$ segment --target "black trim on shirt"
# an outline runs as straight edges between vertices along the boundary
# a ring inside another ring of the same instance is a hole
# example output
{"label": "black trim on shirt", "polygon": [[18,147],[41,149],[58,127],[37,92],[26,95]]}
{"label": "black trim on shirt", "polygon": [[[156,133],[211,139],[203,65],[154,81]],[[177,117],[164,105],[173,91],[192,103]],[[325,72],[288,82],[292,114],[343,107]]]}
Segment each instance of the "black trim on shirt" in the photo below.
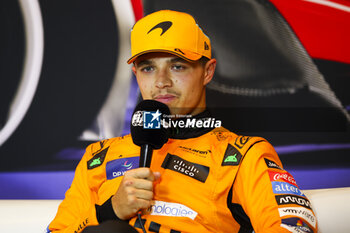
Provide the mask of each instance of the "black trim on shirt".
{"label": "black trim on shirt", "polygon": [[150,225],[148,230],[151,232],[154,232],[159,233],[161,225],[161,224],[151,221]]}
{"label": "black trim on shirt", "polygon": [[[241,226],[239,232],[237,233],[250,233],[254,232],[250,219],[243,209],[241,205],[236,203],[232,203],[233,190],[233,186],[232,184],[227,199],[227,206],[229,209],[232,215],[237,222]],[[240,162],[242,163],[248,152],[252,147],[258,143],[262,142],[265,140],[260,140],[255,142],[251,145],[249,147],[246,151],[243,158],[244,159]],[[235,180],[234,180],[233,184],[234,184]],[[236,179],[237,175],[235,178]]]}
{"label": "black trim on shirt", "polygon": [[111,200],[112,196],[105,202],[105,203],[100,206],[101,205],[95,205],[96,211],[96,216],[99,223],[101,223],[108,220],[120,220],[116,214],[115,213],[112,206]]}
{"label": "black trim on shirt", "polygon": [[251,233],[253,232],[253,228],[250,219],[244,211],[241,205],[234,203],[232,203],[232,197],[233,189],[233,185],[232,185],[227,198],[227,206],[229,209],[233,217],[237,222],[240,226],[240,229],[238,233]]}

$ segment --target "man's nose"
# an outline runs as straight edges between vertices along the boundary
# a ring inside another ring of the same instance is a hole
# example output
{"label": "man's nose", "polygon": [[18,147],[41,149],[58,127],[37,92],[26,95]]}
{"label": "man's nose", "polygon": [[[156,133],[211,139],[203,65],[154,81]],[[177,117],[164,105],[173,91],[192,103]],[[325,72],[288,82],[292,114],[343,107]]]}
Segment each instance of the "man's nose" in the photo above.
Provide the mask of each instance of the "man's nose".
{"label": "man's nose", "polygon": [[155,84],[157,88],[161,88],[171,87],[172,83],[172,81],[169,72],[165,69],[161,69],[163,70],[159,70],[159,71],[156,78]]}

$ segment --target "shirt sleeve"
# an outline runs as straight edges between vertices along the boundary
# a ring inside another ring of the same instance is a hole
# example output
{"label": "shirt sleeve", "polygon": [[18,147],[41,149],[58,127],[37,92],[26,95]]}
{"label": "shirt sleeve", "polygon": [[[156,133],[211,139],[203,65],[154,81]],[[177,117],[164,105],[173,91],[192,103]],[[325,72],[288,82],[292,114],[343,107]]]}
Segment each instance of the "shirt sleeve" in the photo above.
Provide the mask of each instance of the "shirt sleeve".
{"label": "shirt sleeve", "polygon": [[82,231],[86,226],[93,225],[97,225],[98,223],[96,215],[95,200],[95,195],[89,187],[88,183],[87,170],[87,161],[91,156],[91,146],[89,146],[86,151],[86,152],[76,168],[75,175],[71,186],[68,190],[65,195],[65,199],[60,204],[55,218],[50,224],[48,228],[48,232],[67,233],[78,233]]}
{"label": "shirt sleeve", "polygon": [[294,179],[288,172],[283,169],[282,164],[277,154],[271,145],[266,140],[261,140],[250,146],[245,155],[242,161],[233,186],[232,195],[232,205],[238,206],[249,219],[255,233],[261,233],[268,232],[272,233],[297,232],[304,233],[309,232],[317,232],[316,218],[311,208],[311,204],[307,198],[298,187]]}

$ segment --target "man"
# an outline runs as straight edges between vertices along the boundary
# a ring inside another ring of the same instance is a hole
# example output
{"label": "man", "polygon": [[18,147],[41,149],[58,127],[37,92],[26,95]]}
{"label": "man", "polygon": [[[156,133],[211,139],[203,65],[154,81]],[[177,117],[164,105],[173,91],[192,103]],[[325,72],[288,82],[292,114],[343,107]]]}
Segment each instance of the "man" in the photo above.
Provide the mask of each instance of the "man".
{"label": "man", "polygon": [[[108,219],[121,224],[125,222],[139,232],[265,232],[317,232],[317,223],[309,201],[300,190],[291,175],[283,169],[281,162],[273,148],[266,140],[256,137],[239,136],[221,127],[215,128],[196,127],[196,128],[178,128],[161,149],[154,151],[150,168],[137,168],[140,148],[133,143],[130,135],[106,140],[90,145],[77,168],[73,182],[58,210],[57,216],[48,227],[51,232],[79,232],[91,229],[87,226],[109,223]],[[211,57],[211,47],[210,40],[196,23],[192,16],[179,12],[165,10],[153,13],[138,21],[134,26],[131,33],[132,56],[127,63],[134,63],[133,69],[143,98],[155,100],[167,104],[173,116],[188,115],[197,122],[211,117],[206,109],[205,88],[213,77],[217,61]]]}

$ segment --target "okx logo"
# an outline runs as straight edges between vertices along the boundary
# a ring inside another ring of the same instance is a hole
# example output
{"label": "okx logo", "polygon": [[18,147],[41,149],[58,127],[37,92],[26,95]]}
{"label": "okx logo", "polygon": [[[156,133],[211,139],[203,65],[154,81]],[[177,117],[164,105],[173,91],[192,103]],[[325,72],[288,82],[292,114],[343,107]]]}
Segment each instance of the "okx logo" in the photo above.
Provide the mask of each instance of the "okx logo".
{"label": "okx logo", "polygon": [[143,112],[143,123],[144,121],[143,128],[146,129],[160,129],[161,127],[161,120],[160,116],[162,115],[159,111],[158,109],[156,112],[152,112],[146,111]]}

